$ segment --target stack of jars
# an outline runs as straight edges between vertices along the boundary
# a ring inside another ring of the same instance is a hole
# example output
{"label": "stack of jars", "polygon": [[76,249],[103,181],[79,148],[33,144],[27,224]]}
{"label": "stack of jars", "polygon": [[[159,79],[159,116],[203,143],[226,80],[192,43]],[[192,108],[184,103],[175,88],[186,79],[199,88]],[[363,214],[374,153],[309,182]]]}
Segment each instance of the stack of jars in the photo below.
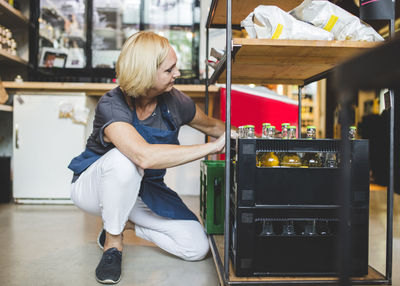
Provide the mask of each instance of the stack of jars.
{"label": "stack of jars", "polygon": [[[292,152],[286,152],[278,154],[281,156],[280,166],[289,167],[300,167],[301,165],[301,160],[299,154]],[[297,134],[296,130],[296,126],[292,126],[284,123],[282,127],[283,132],[282,139],[285,135],[285,139],[287,139],[292,140],[297,138],[296,135]]]}
{"label": "stack of jars", "polygon": [[12,36],[12,32],[8,29],[3,26],[0,25],[0,50],[2,50],[14,56],[18,55],[17,54],[16,50],[17,46],[16,42],[13,38]]}
{"label": "stack of jars", "polygon": [[[262,126],[262,134],[261,138],[268,139],[273,139],[278,138],[285,139],[289,139],[288,134],[289,130],[291,130],[291,137],[290,139],[296,139],[296,126],[292,126],[291,127],[289,123],[283,123],[282,125],[282,129],[280,137],[276,137],[276,128],[269,123],[263,123]],[[254,125],[244,125],[238,127],[238,134],[239,138],[244,139],[246,139],[257,138],[255,134],[255,129]]]}

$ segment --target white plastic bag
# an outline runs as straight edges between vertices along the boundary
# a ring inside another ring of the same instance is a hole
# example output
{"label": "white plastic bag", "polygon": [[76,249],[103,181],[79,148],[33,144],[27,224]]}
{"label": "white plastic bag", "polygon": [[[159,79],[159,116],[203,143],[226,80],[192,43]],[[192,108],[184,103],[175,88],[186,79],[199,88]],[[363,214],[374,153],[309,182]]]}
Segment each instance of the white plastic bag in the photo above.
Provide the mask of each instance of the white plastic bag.
{"label": "white plastic bag", "polygon": [[275,6],[264,5],[260,5],[241,22],[241,26],[245,28],[251,38],[270,39],[285,39],[308,40],[333,40],[334,36],[329,32],[313,26],[313,25],[300,21],[296,19],[288,13]]}
{"label": "white plastic bag", "polygon": [[301,4],[290,12],[290,13],[299,20],[308,22],[316,26],[324,29],[333,33],[336,40],[370,41],[383,41],[384,39],[371,27],[363,22],[357,17],[338,6],[326,0],[306,0]]}
{"label": "white plastic bag", "polygon": [[254,26],[253,20],[254,12],[251,12],[245,19],[241,21],[241,27],[244,27],[248,34],[250,38],[257,38],[257,35]]}

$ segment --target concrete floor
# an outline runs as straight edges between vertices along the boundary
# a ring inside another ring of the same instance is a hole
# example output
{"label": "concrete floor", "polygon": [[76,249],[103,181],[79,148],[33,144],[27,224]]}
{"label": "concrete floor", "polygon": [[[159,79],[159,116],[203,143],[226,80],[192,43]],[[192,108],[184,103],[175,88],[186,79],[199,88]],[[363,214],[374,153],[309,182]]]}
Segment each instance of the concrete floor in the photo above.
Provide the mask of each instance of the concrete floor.
{"label": "concrete floor", "polygon": [[[102,222],[99,218],[83,213],[74,206],[30,205],[0,204],[0,241],[2,248],[0,255],[0,285],[12,286],[33,285],[75,285],[99,285],[94,279],[94,270],[101,256],[101,252],[95,241]],[[199,262],[185,262],[166,253],[149,243],[134,236],[134,232],[125,232],[124,240],[126,244],[123,255],[123,276],[121,281],[118,285],[173,285],[208,286],[219,285],[211,254],[204,260]],[[372,191],[371,196],[370,264],[381,272],[385,272],[385,212],[386,196],[384,191]],[[400,273],[395,269],[400,269],[400,197],[396,194],[395,203],[393,285],[400,285]],[[198,197],[183,197],[184,201],[198,214]]]}

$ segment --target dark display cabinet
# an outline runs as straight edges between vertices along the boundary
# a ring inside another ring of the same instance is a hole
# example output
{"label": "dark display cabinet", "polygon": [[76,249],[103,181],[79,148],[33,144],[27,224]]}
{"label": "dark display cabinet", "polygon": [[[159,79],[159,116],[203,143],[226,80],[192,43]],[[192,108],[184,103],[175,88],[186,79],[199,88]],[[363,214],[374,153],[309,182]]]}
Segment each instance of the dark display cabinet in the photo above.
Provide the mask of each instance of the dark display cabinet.
{"label": "dark display cabinet", "polygon": [[86,64],[86,1],[82,0],[73,1],[55,0],[40,0],[40,14],[38,20],[39,21],[38,64],[38,68],[65,68],[80,69],[85,68]]}
{"label": "dark display cabinet", "polygon": [[58,0],[34,0],[35,4],[32,9],[33,19],[38,19],[37,23],[33,23],[35,27],[34,40],[31,47],[31,61],[36,71],[31,74],[32,80],[43,81],[90,81],[111,82],[115,77],[115,66],[122,46],[128,37],[138,31],[151,30],[167,38],[177,53],[178,66],[184,79],[198,79],[199,22],[200,12],[199,2],[194,0],[169,0],[162,1],[125,0],[111,1],[89,0],[64,1]]}

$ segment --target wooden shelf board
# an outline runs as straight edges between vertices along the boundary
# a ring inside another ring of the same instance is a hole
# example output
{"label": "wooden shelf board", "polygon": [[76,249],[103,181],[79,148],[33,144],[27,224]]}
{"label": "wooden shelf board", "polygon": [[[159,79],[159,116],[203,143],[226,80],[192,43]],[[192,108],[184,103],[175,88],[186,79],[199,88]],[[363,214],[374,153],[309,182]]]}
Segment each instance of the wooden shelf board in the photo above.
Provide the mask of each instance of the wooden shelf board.
{"label": "wooden shelf board", "polygon": [[[240,22],[248,16],[257,6],[262,5],[273,5],[277,6],[286,11],[289,11],[301,4],[304,0],[284,0],[286,1],[278,0],[245,0],[247,1],[239,0],[232,0],[232,25],[240,25]],[[208,27],[217,27],[226,26],[226,0],[213,0],[211,6],[209,14],[207,23]]]}
{"label": "wooden shelf board", "polygon": [[[238,49],[233,58],[232,71],[232,83],[251,84],[264,84],[273,83],[303,85],[305,80],[331,69],[340,63],[348,59],[380,44],[375,42],[336,41],[284,40],[256,39],[235,38],[233,41],[234,49]],[[226,73],[222,72],[217,82],[225,83],[226,79]],[[221,62],[215,72],[218,73],[218,68],[225,70],[225,62]]]}
{"label": "wooden shelf board", "polygon": [[9,105],[4,105],[0,104],[0,111],[4,111],[11,112],[13,111],[13,107]]}
{"label": "wooden shelf board", "polygon": [[[337,277],[237,277],[234,272],[233,266],[230,260],[229,271],[229,281],[233,283],[244,283],[248,282],[256,284],[258,282],[261,284],[266,284],[270,283],[272,284],[288,282],[288,283],[292,283],[296,282],[305,284],[308,281],[312,282],[321,281],[321,283],[328,283],[332,282],[337,281]],[[219,270],[219,267],[223,267],[224,255],[224,235],[211,235],[210,242],[214,259],[216,265],[219,278],[222,285],[225,285],[222,280]],[[369,265],[368,271],[368,275],[361,277],[352,278],[353,281],[358,282],[362,282],[368,284],[369,281],[385,281],[385,277],[380,273],[370,266]],[[211,240],[212,240],[213,238],[216,248]],[[222,262],[223,263],[218,263],[218,260]]]}
{"label": "wooden shelf board", "polygon": [[[11,81],[3,81],[4,88],[9,89],[31,91],[77,91],[86,92],[86,95],[91,96],[101,96],[110,90],[116,87],[118,84],[110,83],[92,83],[52,82],[25,82],[19,83]],[[180,85],[178,84],[174,86],[176,88],[189,96],[193,98],[203,98],[205,95],[205,85]],[[218,86],[211,85],[213,86],[209,86],[209,94],[212,96],[217,94],[219,90]]]}
{"label": "wooden shelf board", "polygon": [[0,0],[0,18],[1,24],[5,26],[7,28],[16,28],[27,27],[29,24],[29,19],[24,16],[21,12],[10,5],[5,1],[4,0]]}
{"label": "wooden shelf board", "polygon": [[28,65],[28,62],[21,58],[17,56],[12,55],[8,53],[3,50],[0,49],[0,61],[1,63],[6,62],[9,64],[17,64]]}

